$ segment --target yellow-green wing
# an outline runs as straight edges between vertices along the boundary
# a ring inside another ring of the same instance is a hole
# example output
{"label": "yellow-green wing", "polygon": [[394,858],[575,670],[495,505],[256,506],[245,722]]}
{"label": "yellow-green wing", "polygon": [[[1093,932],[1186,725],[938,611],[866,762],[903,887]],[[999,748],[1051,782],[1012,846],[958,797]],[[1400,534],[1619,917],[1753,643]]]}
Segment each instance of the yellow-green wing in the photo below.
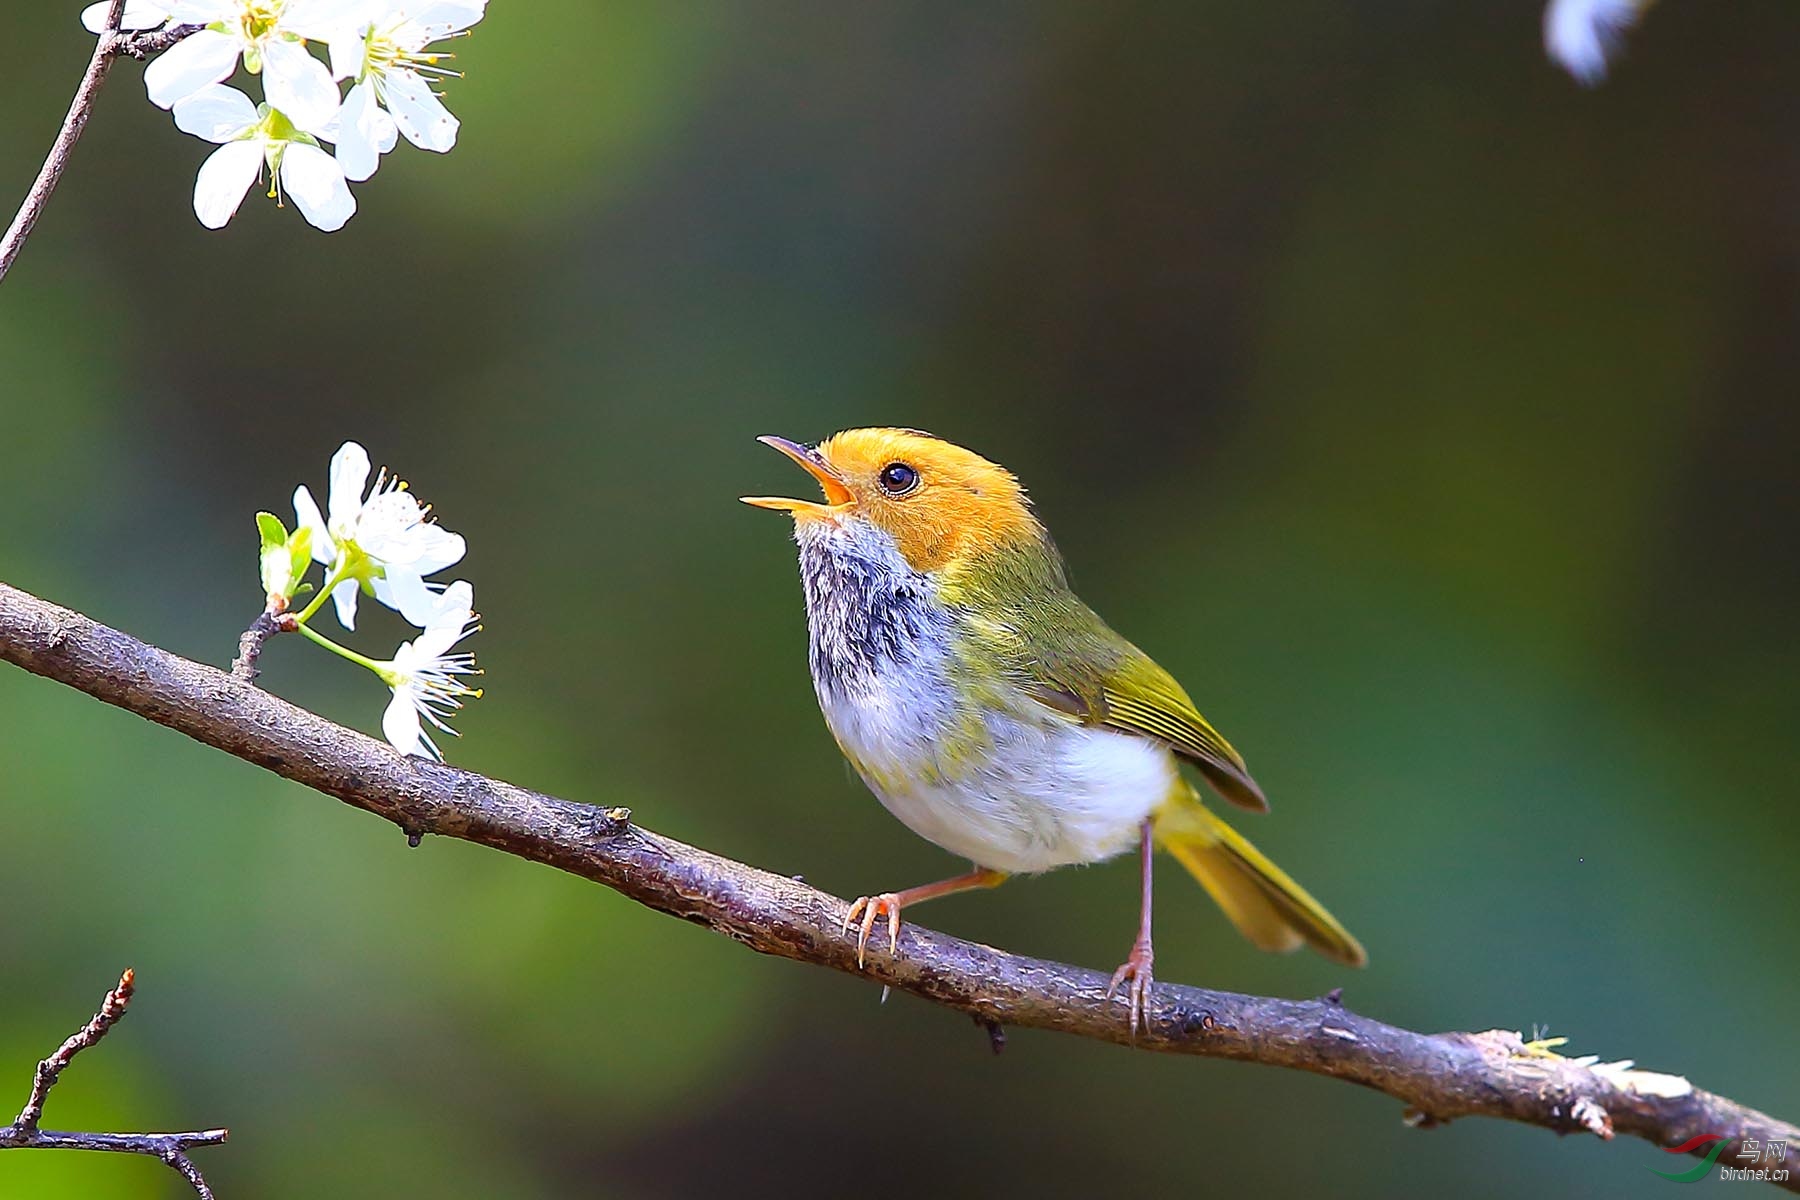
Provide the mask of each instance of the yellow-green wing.
{"label": "yellow-green wing", "polygon": [[1267,811],[1268,803],[1236,750],[1202,717],[1180,684],[1145,654],[1116,633],[1072,595],[1053,597],[1022,619],[1006,622],[1005,651],[1029,693],[1041,702],[1088,723],[1156,739],[1193,764],[1221,797],[1251,810]]}
{"label": "yellow-green wing", "polygon": [[1099,724],[1156,738],[1196,766],[1208,783],[1227,800],[1253,810],[1266,812],[1269,805],[1239,754],[1199,713],[1183,689],[1167,672],[1141,653],[1119,664],[1102,682]]}

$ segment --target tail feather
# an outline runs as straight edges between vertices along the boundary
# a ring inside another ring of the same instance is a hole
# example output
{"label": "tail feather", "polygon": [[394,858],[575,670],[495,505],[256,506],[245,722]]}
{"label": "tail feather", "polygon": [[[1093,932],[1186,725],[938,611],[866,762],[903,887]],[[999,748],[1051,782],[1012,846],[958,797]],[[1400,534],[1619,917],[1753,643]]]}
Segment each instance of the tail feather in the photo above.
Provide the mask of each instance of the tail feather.
{"label": "tail feather", "polygon": [[1244,935],[1260,949],[1283,952],[1292,950],[1304,942],[1334,961],[1359,968],[1368,961],[1362,945],[1303,888],[1238,833],[1203,806],[1196,796],[1177,800],[1157,815],[1155,831],[1160,844],[1185,866]]}

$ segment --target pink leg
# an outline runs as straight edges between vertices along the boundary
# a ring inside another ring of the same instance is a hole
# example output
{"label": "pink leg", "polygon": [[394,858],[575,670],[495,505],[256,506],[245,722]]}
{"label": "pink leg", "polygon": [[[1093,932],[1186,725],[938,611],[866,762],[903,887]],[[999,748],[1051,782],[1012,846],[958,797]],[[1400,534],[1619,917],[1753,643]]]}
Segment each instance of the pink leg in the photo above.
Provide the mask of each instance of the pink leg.
{"label": "pink leg", "polygon": [[900,891],[860,897],[851,904],[842,922],[845,932],[861,917],[857,946],[859,967],[863,965],[867,944],[876,920],[883,912],[888,916],[890,953],[896,953],[901,909],[909,905],[967,890],[996,887],[1008,878],[1007,872],[978,867],[967,874]]}
{"label": "pink leg", "polygon": [[1153,983],[1152,967],[1153,959],[1151,926],[1152,912],[1152,875],[1154,843],[1152,822],[1148,819],[1142,824],[1141,843],[1142,885],[1140,925],[1138,935],[1127,961],[1114,972],[1106,994],[1110,998],[1123,984],[1128,1005],[1128,1027],[1134,1037],[1140,1027],[1147,1029],[1147,1004]]}

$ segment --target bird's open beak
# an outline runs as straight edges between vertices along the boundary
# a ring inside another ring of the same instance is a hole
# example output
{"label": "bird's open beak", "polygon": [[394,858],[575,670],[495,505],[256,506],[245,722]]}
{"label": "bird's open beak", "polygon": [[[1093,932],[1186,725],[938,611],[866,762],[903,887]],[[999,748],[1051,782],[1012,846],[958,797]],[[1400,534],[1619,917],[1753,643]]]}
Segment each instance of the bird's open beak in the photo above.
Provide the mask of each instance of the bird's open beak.
{"label": "bird's open beak", "polygon": [[825,503],[774,497],[741,497],[743,503],[759,507],[790,512],[796,517],[831,518],[848,511],[854,506],[854,496],[837,471],[815,450],[781,437],[763,436],[757,440],[783,453],[816,479],[823,489]]}

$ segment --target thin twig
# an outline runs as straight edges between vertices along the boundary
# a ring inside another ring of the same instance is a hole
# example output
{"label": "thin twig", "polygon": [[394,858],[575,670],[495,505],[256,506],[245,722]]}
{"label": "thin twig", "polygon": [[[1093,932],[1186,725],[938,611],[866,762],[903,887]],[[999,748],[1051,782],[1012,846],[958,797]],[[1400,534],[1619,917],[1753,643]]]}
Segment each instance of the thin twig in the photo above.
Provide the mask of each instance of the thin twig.
{"label": "thin twig", "polygon": [[129,967],[123,972],[117,986],[107,994],[94,1016],[51,1055],[38,1064],[28,1100],[13,1124],[0,1129],[0,1149],[67,1149],[144,1154],[164,1161],[184,1177],[203,1200],[213,1200],[212,1190],[186,1153],[193,1148],[224,1143],[229,1131],[222,1129],[176,1133],[104,1133],[45,1131],[39,1127],[48,1093],[78,1054],[99,1042],[126,1011],[134,994],[135,974]]}
{"label": "thin twig", "polygon": [[268,638],[292,628],[291,624],[283,624],[282,614],[271,609],[263,611],[239,637],[239,653],[231,665],[231,673],[234,678],[246,681],[254,680],[259,673],[258,660]]}
{"label": "thin twig", "polygon": [[127,56],[141,61],[172,46],[187,37],[202,30],[205,26],[197,24],[183,24],[171,26],[158,30],[122,34],[115,43],[113,52],[117,55]]}
{"label": "thin twig", "polygon": [[60,180],[74,146],[84,130],[96,96],[110,70],[113,59],[113,41],[117,38],[126,0],[112,0],[102,31],[98,36],[94,50],[57,137],[37,177],[0,243],[0,281],[4,278]]}
{"label": "thin twig", "polygon": [[1722,1135],[1733,1155],[1747,1140],[1800,1142],[1800,1128],[1701,1089],[1680,1077],[1556,1055],[1510,1031],[1426,1034],[1398,1028],[1349,1011],[1335,995],[1300,1002],[1158,983],[1146,1002],[1146,1028],[1132,1038],[1122,1006],[1107,998],[1105,973],[1014,955],[907,924],[896,955],[875,949],[861,969],[854,940],[841,934],[846,903],[787,876],[762,871],[637,827],[626,812],[573,803],[442,764],[397,756],[388,746],[312,714],[216,669],[174,655],[0,583],[0,657],[386,819],[411,835],[433,834],[469,840],[600,883],[652,908],[696,922],[759,951],[845,971],[966,1013],[989,1025],[1046,1028],[1146,1050],[1225,1058],[1303,1070],[1368,1086],[1405,1102],[1410,1125],[1433,1125],[1464,1116],[1503,1117],[1564,1133],[1627,1134],[1675,1148],[1700,1135]]}
{"label": "thin twig", "polygon": [[119,32],[126,0],[112,0],[104,25],[64,121],[40,171],[0,242],[0,280],[4,279],[61,178],[74,147],[84,131],[98,93],[110,71],[113,60],[121,54],[140,59],[168,47],[203,27],[195,25],[176,26],[161,31],[127,34]]}
{"label": "thin twig", "polygon": [[134,992],[135,973],[128,967],[122,974],[117,986],[107,994],[96,1014],[52,1055],[38,1064],[31,1092],[24,1107],[13,1123],[13,1128],[29,1133],[37,1129],[48,1093],[63,1071],[78,1053],[98,1042],[125,1013]]}

